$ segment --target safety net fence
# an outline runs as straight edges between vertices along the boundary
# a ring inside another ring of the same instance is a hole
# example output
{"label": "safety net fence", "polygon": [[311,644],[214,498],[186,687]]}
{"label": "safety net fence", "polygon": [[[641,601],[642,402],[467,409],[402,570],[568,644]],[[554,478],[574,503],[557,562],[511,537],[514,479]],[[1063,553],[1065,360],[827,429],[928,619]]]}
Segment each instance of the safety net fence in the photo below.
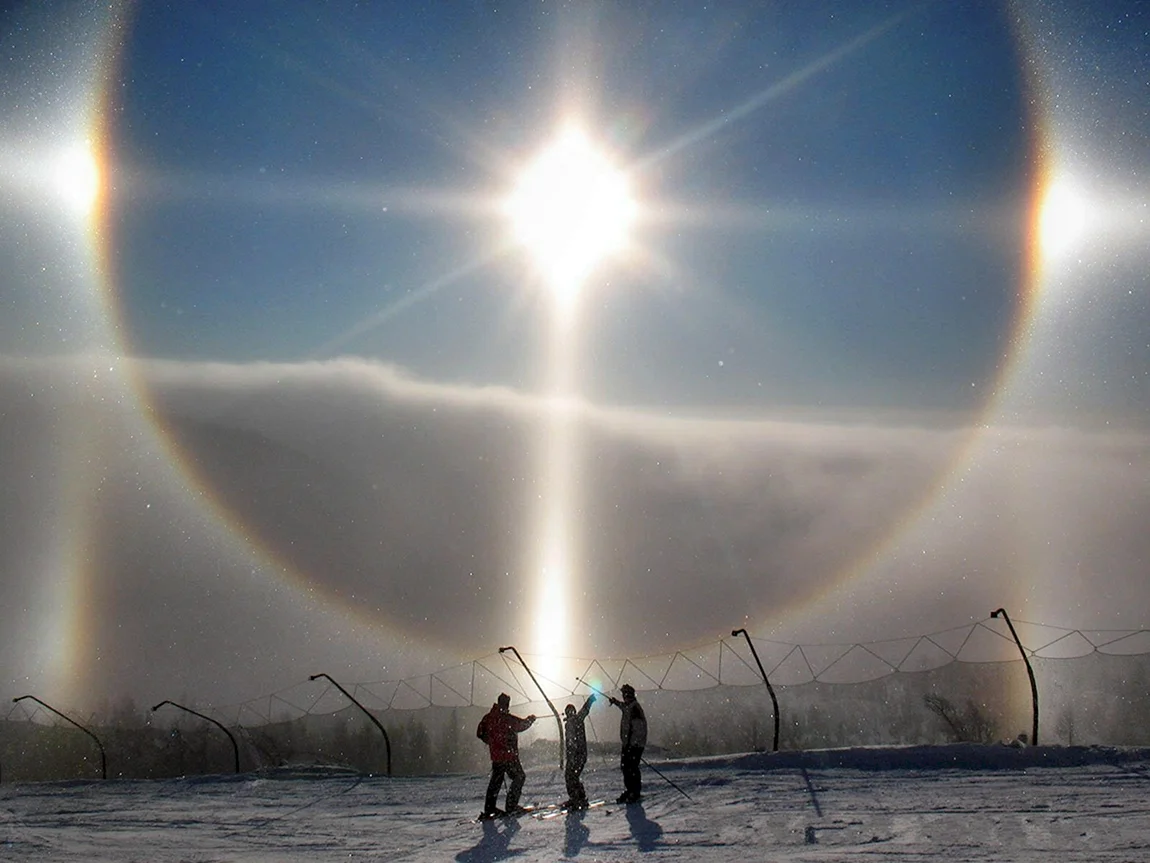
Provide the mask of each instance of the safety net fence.
{"label": "safety net fence", "polygon": [[871,642],[795,644],[742,632],[674,653],[624,658],[555,658],[521,654],[513,647],[426,674],[376,682],[346,681],[320,673],[276,692],[229,705],[163,704],[156,710],[121,709],[119,715],[76,717],[29,698],[12,705],[0,731],[0,779],[90,776],[96,773],[95,739],[113,775],[147,777],[303,765],[402,775],[480,770],[487,752],[474,733],[477,722],[502,692],[511,696],[513,714],[538,717],[521,742],[524,763],[556,766],[561,757],[561,715],[566,704],[581,706],[591,693],[601,694],[587,721],[592,758],[617,757],[619,712],[606,702],[626,682],[635,688],[650,725],[648,757],[682,757],[744,751],[973,741],[988,743],[1032,737],[1036,720],[1041,745],[1150,745],[1150,630],[1074,629],[994,617],[930,634]]}

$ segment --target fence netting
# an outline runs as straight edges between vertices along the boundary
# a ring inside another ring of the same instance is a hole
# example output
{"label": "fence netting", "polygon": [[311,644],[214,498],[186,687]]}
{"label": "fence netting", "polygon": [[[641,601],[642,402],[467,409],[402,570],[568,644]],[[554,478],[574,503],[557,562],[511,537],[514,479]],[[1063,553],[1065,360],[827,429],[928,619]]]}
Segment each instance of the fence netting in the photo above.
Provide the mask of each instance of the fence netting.
{"label": "fence netting", "polygon": [[[732,636],[694,647],[656,655],[610,659],[590,658],[549,659],[523,653],[526,668],[512,652],[498,652],[428,674],[376,682],[340,682],[343,688],[370,710],[399,711],[439,708],[487,707],[501,691],[513,695],[513,703],[538,708],[542,703],[541,688],[551,700],[585,697],[593,688],[613,694],[626,681],[640,691],[691,691],[716,687],[762,686],[764,682],[758,663],[773,686],[790,687],[812,684],[860,684],[893,674],[933,671],[955,662],[973,664],[1021,661],[1019,649],[1004,622],[992,618],[924,635],[868,642],[800,644],[750,637],[759,659],[754,658],[747,639]],[[1035,622],[1013,621],[1024,651],[1033,659],[1076,659],[1092,655],[1130,656],[1150,653],[1150,630],[1068,629]],[[290,687],[240,703],[210,708],[214,717],[235,724],[276,721],[306,714],[332,712],[346,707],[347,697],[327,681],[303,681]]]}
{"label": "fence netting", "polygon": [[[525,763],[555,762],[564,704],[580,704],[592,691],[615,695],[623,682],[635,686],[651,723],[651,754],[669,757],[771,748],[778,721],[782,748],[929,743],[958,739],[997,740],[1031,728],[1033,705],[1022,654],[1034,670],[1040,695],[1043,744],[1150,744],[1150,629],[1071,629],[1027,621],[1013,621],[1022,650],[1003,619],[989,619],[919,636],[865,642],[801,644],[739,634],[664,654],[615,658],[548,658],[506,649],[453,666],[399,679],[362,682],[319,676],[231,705],[198,704],[71,719],[101,728],[116,744],[107,748],[114,774],[149,776],[222,771],[235,755],[246,769],[301,763],[340,765],[361,771],[406,774],[482,769],[486,752],[474,738],[474,725],[502,691],[511,695],[513,712],[539,718],[524,740]],[[0,743],[0,769],[18,777],[51,778],[84,774],[94,763],[91,747],[66,721],[27,699],[9,708]],[[618,713],[608,706],[591,712],[591,747],[604,757],[616,747]],[[69,756],[82,766],[67,767]]]}

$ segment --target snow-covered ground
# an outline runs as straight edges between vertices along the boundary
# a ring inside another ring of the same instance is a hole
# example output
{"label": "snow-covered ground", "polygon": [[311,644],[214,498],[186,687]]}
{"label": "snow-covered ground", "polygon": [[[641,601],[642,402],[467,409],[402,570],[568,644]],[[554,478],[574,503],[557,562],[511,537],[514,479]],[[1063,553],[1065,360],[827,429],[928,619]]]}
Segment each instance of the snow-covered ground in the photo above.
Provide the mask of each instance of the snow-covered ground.
{"label": "snow-covered ground", "polygon": [[[957,745],[748,755],[652,763],[679,791],[649,768],[644,770],[645,792],[641,805],[605,807],[544,821],[530,817],[474,824],[487,778],[479,774],[428,778],[369,777],[327,768],[297,768],[251,774],[156,781],[121,780],[0,785],[0,861],[182,862],[351,860],[416,861],[580,860],[839,861],[1150,861],[1150,749],[1072,748]],[[536,767],[529,772],[525,800],[547,802],[562,798],[562,776]],[[584,777],[590,794],[614,799],[621,783],[613,764],[592,763]]]}

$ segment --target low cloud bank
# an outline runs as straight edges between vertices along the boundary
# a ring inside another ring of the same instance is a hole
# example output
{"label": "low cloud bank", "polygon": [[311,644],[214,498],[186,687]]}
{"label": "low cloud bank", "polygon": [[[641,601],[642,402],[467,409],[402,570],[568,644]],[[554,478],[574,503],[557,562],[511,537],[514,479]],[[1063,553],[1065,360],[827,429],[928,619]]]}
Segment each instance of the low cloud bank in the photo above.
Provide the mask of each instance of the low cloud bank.
{"label": "low cloud bank", "polygon": [[[954,579],[956,565],[971,574],[972,601],[1002,584],[1002,562],[1017,561],[1019,536],[1029,543],[1064,521],[1097,578],[1125,602],[1148,551],[1142,525],[1150,522],[1148,441],[1144,435],[1050,429],[984,431],[972,451],[970,430],[929,424],[783,419],[744,420],[663,418],[647,413],[583,405],[572,408],[577,430],[576,580],[573,585],[572,649],[579,655],[602,656],[661,651],[712,639],[745,620],[775,622],[834,589],[934,496],[958,458],[981,452],[964,470],[977,492],[953,498],[970,512],[913,558],[905,548],[890,558],[901,591],[884,602],[928,603],[936,579]],[[446,386],[414,380],[396,369],[353,359],[320,363],[231,365],[142,362],[132,366],[171,447],[208,502],[323,601],[401,633],[411,641],[485,652],[522,632],[534,593],[530,585],[541,496],[539,456],[548,403],[507,389]],[[200,644],[206,663],[244,675],[234,654],[281,641],[272,598],[232,582],[237,565],[202,528],[142,507],[140,489],[154,482],[157,455],[136,440],[119,436],[128,400],[111,401],[92,378],[43,364],[0,365],[2,472],[0,547],[3,609],[30,608],[58,541],[75,469],[99,486],[98,517],[86,519],[85,566],[101,587],[93,630],[110,655],[128,658],[163,636],[152,613],[186,617],[173,626],[181,645]],[[249,672],[261,675],[277,658],[262,655]],[[1105,515],[1106,500],[1121,502],[1121,511]],[[51,512],[55,529],[38,525]]]}

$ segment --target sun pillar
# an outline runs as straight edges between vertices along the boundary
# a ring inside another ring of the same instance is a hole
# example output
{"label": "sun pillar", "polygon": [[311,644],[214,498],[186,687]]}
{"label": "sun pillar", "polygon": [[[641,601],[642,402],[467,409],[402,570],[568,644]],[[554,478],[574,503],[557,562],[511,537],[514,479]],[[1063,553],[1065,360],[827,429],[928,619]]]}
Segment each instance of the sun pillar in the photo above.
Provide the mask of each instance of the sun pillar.
{"label": "sun pillar", "polygon": [[562,658],[570,655],[571,629],[580,612],[575,600],[578,572],[577,525],[580,508],[578,475],[578,341],[580,300],[594,267],[623,247],[636,210],[625,177],[577,130],[569,128],[528,166],[506,204],[516,240],[529,251],[552,298],[547,338],[546,373],[540,456],[536,530],[533,537],[528,612],[532,640],[530,649],[541,676],[558,681]]}
{"label": "sun pillar", "polygon": [[577,395],[576,367],[575,306],[573,295],[570,301],[556,301],[548,330],[548,396],[542,431],[541,462],[537,474],[540,481],[538,536],[540,540],[538,567],[530,609],[532,628],[532,652],[540,656],[540,674],[557,680],[558,658],[569,654],[571,628],[580,613],[573,594],[578,554],[576,547],[576,525],[579,508],[577,419],[574,414]]}

